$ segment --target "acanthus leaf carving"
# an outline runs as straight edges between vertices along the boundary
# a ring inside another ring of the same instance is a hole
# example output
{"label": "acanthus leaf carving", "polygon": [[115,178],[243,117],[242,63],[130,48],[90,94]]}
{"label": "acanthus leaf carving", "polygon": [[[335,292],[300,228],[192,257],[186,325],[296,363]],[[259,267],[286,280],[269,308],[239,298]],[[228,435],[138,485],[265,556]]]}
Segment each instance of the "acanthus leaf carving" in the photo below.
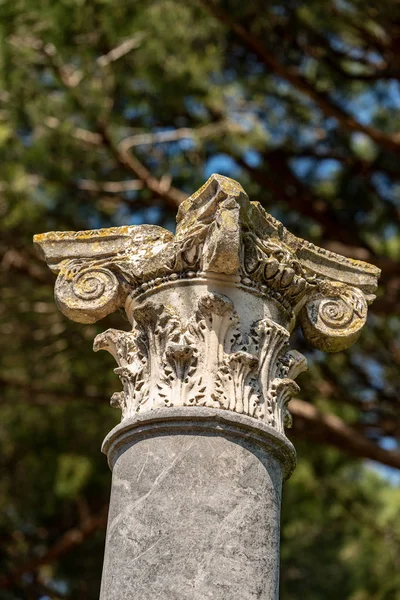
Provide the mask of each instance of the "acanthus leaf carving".
{"label": "acanthus leaf carving", "polygon": [[300,374],[308,369],[307,363],[307,359],[301,353],[296,350],[288,350],[284,355],[281,360],[282,370],[282,377],[286,377],[294,380]]}
{"label": "acanthus leaf carving", "polygon": [[187,402],[187,398],[190,397],[197,384],[197,391],[200,396],[200,387],[193,376],[197,366],[197,353],[194,346],[186,343],[182,340],[183,343],[171,343],[166,346],[165,357],[166,363],[158,385],[159,393],[166,406],[184,406]]}
{"label": "acanthus leaf carving", "polygon": [[117,392],[113,394],[110,402],[113,407],[120,408],[122,412],[122,418],[126,418],[135,414],[139,411],[140,404],[144,401],[148,393],[148,382],[147,361],[137,344],[138,335],[136,331],[128,332],[112,329],[110,329],[96,336],[94,343],[94,351],[105,350],[109,352],[115,359],[118,365],[114,371],[120,378],[123,385],[123,392]]}
{"label": "acanthus leaf carving", "polygon": [[193,316],[185,324],[169,309],[153,302],[146,302],[134,310],[135,324],[132,332],[108,330],[95,339],[95,350],[104,349],[112,353],[119,366],[114,370],[121,379],[125,391],[114,394],[111,401],[112,405],[122,409],[123,418],[159,407],[182,406],[205,406],[233,411],[263,420],[281,432],[288,421],[287,403],[291,395],[299,390],[293,379],[307,367],[304,357],[294,350],[287,350],[289,333],[281,326],[268,319],[255,321],[248,336],[241,332],[239,318],[231,300],[222,294],[206,293],[198,298],[198,306]]}
{"label": "acanthus leaf carving", "polygon": [[244,277],[257,284],[262,285],[273,294],[278,294],[279,299],[288,307],[295,307],[307,292],[315,288],[318,283],[316,276],[307,272],[295,255],[279,238],[272,238],[264,240],[261,239],[252,231],[243,233],[242,238],[243,249],[241,266]]}
{"label": "acanthus leaf carving", "polygon": [[74,321],[92,323],[123,307],[134,325],[131,332],[109,330],[95,340],[95,349],[105,349],[115,356],[118,366],[115,370],[122,382],[123,391],[114,394],[111,402],[122,409],[123,417],[165,406],[206,406],[239,412],[263,420],[280,431],[289,420],[287,405],[289,399],[298,389],[293,380],[306,368],[305,358],[288,348],[289,333],[299,319],[306,339],[318,349],[334,352],[349,347],[357,338],[366,320],[368,304],[373,301],[380,269],[366,263],[345,258],[294,236],[256,202],[250,202],[239,183],[219,175],[212,175],[203,187],[180,205],[175,236],[161,227],[144,225],[75,232],[51,232],[35,236],[34,240],[52,271],[58,274],[55,290],[56,301],[62,312]]}
{"label": "acanthus leaf carving", "polygon": [[291,398],[300,391],[300,388],[293,379],[285,378],[283,379],[277,378],[272,381],[268,394],[268,398],[271,409],[272,422],[270,424],[276,428],[279,432],[283,433],[285,427],[290,428],[292,425],[292,418],[287,406]]}
{"label": "acanthus leaf carving", "polygon": [[223,364],[218,371],[217,375],[216,388],[220,402],[223,408],[258,418],[263,418],[263,408],[256,380],[256,369],[258,365],[258,357],[244,351],[236,351],[226,356]]}

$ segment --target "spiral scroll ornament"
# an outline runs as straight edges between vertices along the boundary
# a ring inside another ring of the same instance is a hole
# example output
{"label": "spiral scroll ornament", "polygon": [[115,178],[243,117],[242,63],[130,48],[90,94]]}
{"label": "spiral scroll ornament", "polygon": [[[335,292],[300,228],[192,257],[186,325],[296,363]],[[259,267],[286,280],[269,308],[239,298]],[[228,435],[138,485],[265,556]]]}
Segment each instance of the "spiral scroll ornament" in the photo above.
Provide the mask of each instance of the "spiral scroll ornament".
{"label": "spiral scroll ornament", "polygon": [[60,271],[55,286],[55,298],[58,306],[64,315],[75,321],[83,323],[93,323],[118,309],[121,304],[121,297],[119,281],[116,276],[110,269],[99,266],[71,263]]}
{"label": "spiral scroll ornament", "polygon": [[300,315],[300,320],[303,331],[307,340],[320,350],[331,352],[343,350],[351,346],[357,339],[366,321],[367,315],[367,304],[364,296],[361,291],[356,288],[344,287],[336,288],[332,286],[327,295],[323,294],[316,295],[307,302]]}

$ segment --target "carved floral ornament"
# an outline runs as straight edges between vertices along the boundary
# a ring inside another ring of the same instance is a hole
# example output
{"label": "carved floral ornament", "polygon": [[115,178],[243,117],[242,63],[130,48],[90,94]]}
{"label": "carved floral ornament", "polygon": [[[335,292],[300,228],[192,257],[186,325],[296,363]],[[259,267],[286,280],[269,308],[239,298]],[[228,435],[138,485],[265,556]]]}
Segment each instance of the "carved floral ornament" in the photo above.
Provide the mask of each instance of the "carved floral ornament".
{"label": "carved floral ornament", "polygon": [[355,342],[366,321],[367,307],[375,297],[379,269],[367,263],[348,259],[295,237],[257,203],[250,202],[240,184],[223,176],[213,175],[199,191],[183,202],[178,211],[176,236],[158,226],[140,225],[79,232],[52,232],[35,236],[34,241],[39,246],[48,265],[58,276],[55,287],[56,303],[66,316],[78,322],[92,323],[123,307],[132,324],[132,332],[109,330],[95,338],[94,350],[107,349],[118,362],[117,372],[124,390],[113,395],[112,404],[122,409],[123,418],[163,406],[205,406],[235,411],[262,420],[281,432],[291,422],[286,403],[299,390],[294,378],[306,368],[306,361],[298,352],[288,349],[288,338],[298,319],[308,342],[324,351],[340,351]]}

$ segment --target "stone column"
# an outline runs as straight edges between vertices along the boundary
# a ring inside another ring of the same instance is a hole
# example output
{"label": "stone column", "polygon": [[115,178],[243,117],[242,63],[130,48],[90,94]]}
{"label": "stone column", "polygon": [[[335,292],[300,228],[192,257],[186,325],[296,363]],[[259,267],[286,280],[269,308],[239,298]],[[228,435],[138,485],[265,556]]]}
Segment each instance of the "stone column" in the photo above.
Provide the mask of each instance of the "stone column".
{"label": "stone column", "polygon": [[114,356],[123,390],[112,395],[111,404],[122,411],[122,422],[107,435],[103,445],[113,476],[101,594],[101,600],[257,600],[278,599],[279,559],[279,526],[282,482],[289,477],[295,466],[295,450],[283,431],[292,421],[287,407],[290,397],[300,390],[294,380],[307,366],[302,354],[288,348],[290,334],[298,320],[309,343],[324,351],[347,349],[357,338],[366,320],[367,306],[374,298],[379,270],[368,263],[346,259],[293,236],[257,203],[251,203],[239,183],[214,174],[199,191],[185,201],[178,211],[176,236],[159,227],[144,225],[78,232],[52,232],[34,237],[52,271],[58,274],[54,295],[59,308],[68,318],[85,323],[94,322],[123,307],[132,326],[130,331],[107,330],[95,338],[94,351],[105,349]]}

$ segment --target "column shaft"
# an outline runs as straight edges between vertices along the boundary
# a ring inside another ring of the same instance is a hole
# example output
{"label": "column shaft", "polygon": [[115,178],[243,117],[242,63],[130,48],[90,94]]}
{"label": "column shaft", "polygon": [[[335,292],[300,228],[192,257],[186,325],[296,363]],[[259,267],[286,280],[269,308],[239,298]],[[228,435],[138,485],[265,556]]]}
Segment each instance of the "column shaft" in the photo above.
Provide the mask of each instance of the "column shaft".
{"label": "column shaft", "polygon": [[[274,600],[278,598],[279,564],[279,526],[282,480],[294,463],[294,451],[283,438],[265,426],[254,428],[248,417],[238,415],[233,419],[217,410],[190,408],[186,409],[159,409],[152,419],[134,419],[117,427],[106,439],[104,447],[114,470],[101,595],[101,600],[121,600],[125,598],[141,600],[205,600]],[[279,448],[271,453],[272,442]]]}

